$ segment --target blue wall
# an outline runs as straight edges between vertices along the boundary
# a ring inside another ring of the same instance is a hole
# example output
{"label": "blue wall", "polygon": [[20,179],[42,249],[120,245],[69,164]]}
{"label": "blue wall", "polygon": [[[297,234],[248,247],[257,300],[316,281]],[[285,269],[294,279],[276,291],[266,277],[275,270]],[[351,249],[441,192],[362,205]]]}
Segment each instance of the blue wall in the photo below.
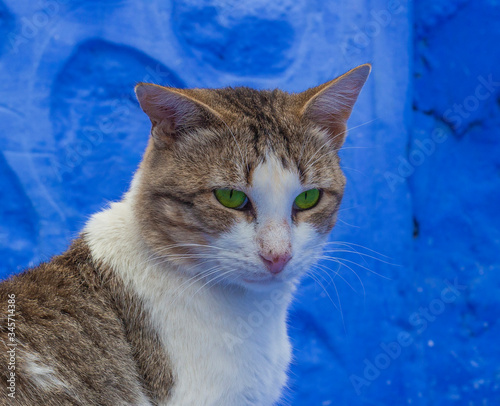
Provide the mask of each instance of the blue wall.
{"label": "blue wall", "polygon": [[[133,96],[133,85],[140,80],[181,87],[211,87],[242,85],[298,91],[322,83],[363,62],[372,62],[374,69],[349,124],[352,128],[342,157],[349,183],[332,241],[351,242],[364,256],[340,252],[346,264],[332,280],[326,273],[304,281],[289,321],[295,350],[290,392],[284,405],[500,405],[500,322],[500,139],[500,3],[495,0],[420,0],[414,4],[399,0],[308,1],[304,0],[166,1],[0,0],[0,274],[9,275],[62,251],[82,227],[89,215],[123,194],[146,146],[149,123]],[[332,277],[338,269],[335,262],[324,262]]]}

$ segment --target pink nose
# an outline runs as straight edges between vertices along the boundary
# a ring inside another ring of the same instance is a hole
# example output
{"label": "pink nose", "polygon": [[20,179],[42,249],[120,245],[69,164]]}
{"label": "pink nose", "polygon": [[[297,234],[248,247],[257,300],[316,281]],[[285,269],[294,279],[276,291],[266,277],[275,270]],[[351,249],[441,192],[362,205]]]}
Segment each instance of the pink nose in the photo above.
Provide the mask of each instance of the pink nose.
{"label": "pink nose", "polygon": [[272,274],[277,274],[281,272],[285,266],[290,260],[292,257],[290,253],[286,252],[286,253],[275,255],[260,255],[264,263],[268,269]]}

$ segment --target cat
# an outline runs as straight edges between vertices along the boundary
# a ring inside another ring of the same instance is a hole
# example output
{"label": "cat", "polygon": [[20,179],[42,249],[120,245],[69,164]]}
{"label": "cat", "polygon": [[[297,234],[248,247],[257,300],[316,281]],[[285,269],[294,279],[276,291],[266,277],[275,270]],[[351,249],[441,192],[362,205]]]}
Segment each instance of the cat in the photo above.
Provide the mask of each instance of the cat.
{"label": "cat", "polygon": [[323,245],[335,223],[345,184],[337,153],[345,138],[347,120],[372,67],[366,63],[331,81],[300,93],[291,94],[280,90],[259,91],[243,87],[215,89],[177,89],[142,83],[135,87],[140,106],[152,122],[151,135],[144,157],[123,199],[91,217],[82,232],[65,253],[0,283],[1,328],[0,337],[4,345],[0,354],[2,389],[0,404],[37,405],[71,405],[270,406],[279,401],[286,387],[291,348],[287,334],[287,310],[300,279],[321,255]]}

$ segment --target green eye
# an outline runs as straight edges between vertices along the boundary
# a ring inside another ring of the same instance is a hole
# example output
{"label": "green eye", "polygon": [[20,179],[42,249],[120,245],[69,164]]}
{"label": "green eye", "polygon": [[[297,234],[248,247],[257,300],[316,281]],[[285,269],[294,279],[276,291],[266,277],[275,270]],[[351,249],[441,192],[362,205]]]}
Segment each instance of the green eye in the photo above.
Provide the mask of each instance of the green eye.
{"label": "green eye", "polygon": [[214,193],[218,201],[224,206],[233,209],[241,209],[247,204],[248,200],[246,194],[240,191],[232,189],[216,189]]}
{"label": "green eye", "polygon": [[298,195],[294,202],[294,207],[300,210],[305,210],[313,208],[318,202],[320,198],[320,189],[310,189]]}

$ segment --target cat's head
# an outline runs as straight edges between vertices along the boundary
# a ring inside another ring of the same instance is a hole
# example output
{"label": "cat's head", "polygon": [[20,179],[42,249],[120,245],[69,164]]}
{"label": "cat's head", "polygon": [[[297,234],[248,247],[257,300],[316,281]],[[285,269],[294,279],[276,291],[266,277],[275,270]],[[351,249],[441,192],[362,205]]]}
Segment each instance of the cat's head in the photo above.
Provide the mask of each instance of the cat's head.
{"label": "cat's head", "polygon": [[140,105],[152,121],[151,139],[141,166],[134,208],[142,235],[159,260],[179,265],[186,272],[203,275],[213,283],[228,283],[258,289],[296,280],[310,268],[322,251],[322,245],[334,225],[344,189],[345,179],[339,165],[338,151],[345,138],[346,124],[358,95],[370,72],[370,65],[363,65],[336,79],[301,93],[291,94],[279,90],[261,91],[245,88],[203,89],[176,89],[141,83],[135,89]]}

